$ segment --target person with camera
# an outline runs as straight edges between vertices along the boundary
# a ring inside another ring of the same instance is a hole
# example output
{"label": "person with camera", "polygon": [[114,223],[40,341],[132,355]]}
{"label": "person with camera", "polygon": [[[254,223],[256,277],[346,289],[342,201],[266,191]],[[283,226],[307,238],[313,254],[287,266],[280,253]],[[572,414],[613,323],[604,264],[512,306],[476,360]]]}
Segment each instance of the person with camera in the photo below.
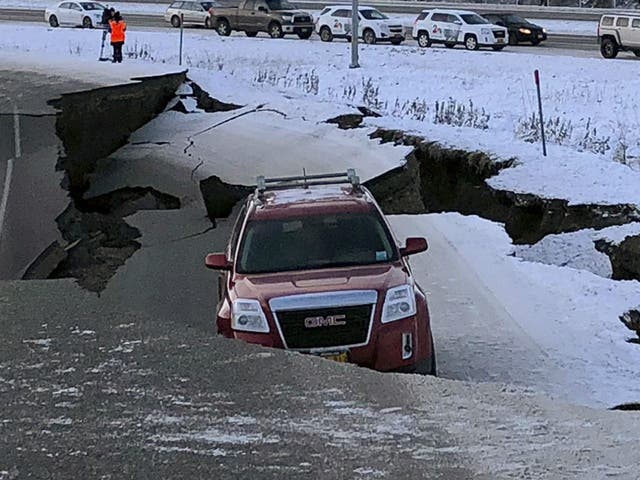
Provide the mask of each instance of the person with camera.
{"label": "person with camera", "polygon": [[102,36],[100,53],[99,60],[104,61],[110,60],[104,56],[104,49],[107,35],[111,33],[110,26],[109,22],[112,20],[115,13],[115,9],[113,8],[105,7],[102,13],[102,17],[101,19],[100,26],[102,29]]}

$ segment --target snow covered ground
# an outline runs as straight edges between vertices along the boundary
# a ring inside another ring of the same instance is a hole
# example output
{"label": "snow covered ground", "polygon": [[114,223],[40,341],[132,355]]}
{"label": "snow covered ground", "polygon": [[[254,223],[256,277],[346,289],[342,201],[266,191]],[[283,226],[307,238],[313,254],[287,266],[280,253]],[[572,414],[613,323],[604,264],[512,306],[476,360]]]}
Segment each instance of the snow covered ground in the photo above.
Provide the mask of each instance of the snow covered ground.
{"label": "snow covered ground", "polygon": [[[183,116],[170,111],[164,118],[182,118],[173,131],[177,140],[164,153],[199,167],[198,175],[216,174],[245,184],[253,174],[244,163],[230,163],[233,154],[220,140],[234,137],[237,157],[257,164],[260,159],[251,140],[263,125],[296,139],[314,141],[314,154],[307,159],[302,151],[294,155],[302,165],[308,161],[325,170],[351,160],[367,177],[398,164],[406,150],[385,146],[368,156],[367,149],[355,156],[368,131],[377,125],[412,131],[450,146],[487,151],[500,158],[517,158],[517,166],[506,170],[489,182],[496,187],[583,202],[640,204],[637,186],[640,174],[633,162],[615,162],[611,150],[624,140],[631,152],[640,142],[637,126],[636,63],[624,59],[612,61],[518,54],[374,46],[361,48],[361,69],[350,70],[348,44],[220,37],[189,32],[185,40],[190,77],[216,98],[253,107],[260,105],[283,113],[265,112],[236,123],[255,129],[245,138],[241,128],[218,129],[211,135],[202,135],[189,158],[172,155],[188,146],[195,130],[200,132],[223,114]],[[400,235],[421,232],[440,239],[439,245],[459,254],[458,269],[468,283],[464,294],[452,276],[443,285],[444,266],[436,276],[425,259],[415,262],[431,284],[440,287],[442,317],[434,316],[435,328],[443,337],[468,327],[496,336],[490,341],[481,338],[467,347],[478,353],[478,366],[470,356],[468,371],[484,371],[486,379],[505,380],[491,370],[499,363],[499,372],[512,371],[512,380],[576,402],[597,405],[609,405],[640,399],[640,348],[625,341],[632,335],[617,317],[640,304],[640,283],[611,281],[605,272],[574,262],[573,268],[555,265],[564,261],[529,262],[510,256],[516,251],[501,226],[478,218],[455,215],[431,215],[392,219]],[[0,62],[7,53],[54,64],[55,68],[94,68],[99,47],[99,32],[27,26],[0,25]],[[116,69],[147,64],[176,65],[178,35],[131,31],[125,48],[126,64],[109,66]],[[550,150],[550,156],[542,158],[539,147],[523,140],[536,133],[526,122],[536,109],[532,71],[535,67],[542,71],[544,101],[548,118],[558,120]],[[363,104],[383,114],[379,119],[367,118],[367,129],[343,133],[328,153],[320,151],[323,139],[337,137],[321,122],[339,113],[346,113]],[[156,140],[167,131],[155,130],[152,123],[138,134],[135,142]],[[455,347],[466,340],[464,334],[444,347],[454,359]],[[615,239],[624,236],[620,227],[597,235]],[[284,167],[262,162],[261,169],[279,171]],[[466,378],[464,372],[450,368],[451,376]],[[499,318],[482,316],[489,311],[500,312]],[[541,361],[533,366],[522,358]],[[590,151],[603,148],[603,155]],[[244,157],[253,150],[254,159]]]}
{"label": "snow covered ground", "polygon": [[[640,203],[640,129],[636,128],[640,103],[635,93],[639,84],[635,56],[611,60],[486,51],[472,52],[440,48],[424,49],[383,45],[361,47],[361,69],[348,69],[350,54],[347,42],[303,42],[293,39],[276,42],[266,38],[220,37],[189,31],[185,39],[185,66],[210,72],[216,95],[229,101],[238,101],[238,84],[245,85],[252,98],[259,98],[273,88],[291,98],[307,98],[319,103],[366,105],[384,115],[368,123],[412,131],[457,147],[481,150],[505,159],[517,156],[519,165],[502,172],[490,181],[492,187],[534,193],[544,197],[566,198],[572,203]],[[62,29],[51,30],[44,27],[1,25],[0,47],[5,51],[39,52],[47,55],[92,60],[98,56],[100,32]],[[125,46],[125,56],[155,63],[178,64],[178,33],[131,31]],[[539,125],[535,118],[537,106],[533,72],[537,67],[541,72],[549,155],[542,158],[538,142]]]}

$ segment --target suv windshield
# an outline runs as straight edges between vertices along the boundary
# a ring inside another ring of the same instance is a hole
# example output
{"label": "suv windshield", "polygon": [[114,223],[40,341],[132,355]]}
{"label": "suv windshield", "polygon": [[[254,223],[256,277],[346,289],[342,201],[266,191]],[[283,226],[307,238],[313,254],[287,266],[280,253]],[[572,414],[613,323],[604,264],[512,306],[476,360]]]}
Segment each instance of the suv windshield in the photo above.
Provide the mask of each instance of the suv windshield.
{"label": "suv windshield", "polygon": [[371,20],[379,20],[388,19],[388,17],[382,13],[376,10],[372,9],[366,9],[364,10],[360,10],[360,14],[366,19]]}
{"label": "suv windshield", "polygon": [[480,16],[476,14],[464,14],[459,16],[463,19],[463,21],[467,24],[473,25],[482,24],[486,24],[490,23],[487,20]]}
{"label": "suv windshield", "polygon": [[379,215],[372,213],[364,214],[345,213],[339,214],[274,220],[254,221],[247,224],[238,257],[236,269],[238,273],[249,274],[340,267],[384,263],[398,259],[397,250],[388,229]]}
{"label": "suv windshield", "polygon": [[274,10],[276,11],[281,10],[285,10],[296,9],[295,5],[294,5],[290,3],[286,0],[266,0],[266,2],[270,10]]}

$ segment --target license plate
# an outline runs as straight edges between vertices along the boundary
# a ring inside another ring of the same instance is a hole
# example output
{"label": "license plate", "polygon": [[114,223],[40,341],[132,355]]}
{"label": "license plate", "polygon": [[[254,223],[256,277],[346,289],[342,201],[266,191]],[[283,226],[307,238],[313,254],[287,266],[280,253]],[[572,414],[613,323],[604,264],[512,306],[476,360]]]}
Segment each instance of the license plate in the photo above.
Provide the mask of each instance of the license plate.
{"label": "license plate", "polygon": [[335,361],[342,363],[344,363],[348,362],[348,353],[346,352],[342,352],[338,353],[326,354],[321,355],[323,358]]}
{"label": "license plate", "polygon": [[498,40],[497,38],[497,43],[504,43],[504,39],[500,38]]}
{"label": "license plate", "polygon": [[312,30],[309,28],[305,28],[301,29],[302,33],[308,33]]}

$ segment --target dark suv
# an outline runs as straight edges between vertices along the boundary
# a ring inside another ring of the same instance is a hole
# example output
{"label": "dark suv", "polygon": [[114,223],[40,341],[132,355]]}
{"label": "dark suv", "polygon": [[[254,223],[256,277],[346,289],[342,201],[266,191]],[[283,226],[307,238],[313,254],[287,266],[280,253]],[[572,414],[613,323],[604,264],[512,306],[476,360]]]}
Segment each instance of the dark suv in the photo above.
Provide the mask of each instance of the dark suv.
{"label": "dark suv", "polygon": [[425,238],[408,238],[404,247],[399,248],[381,211],[370,192],[360,184],[354,170],[345,173],[268,179],[259,176],[257,190],[246,200],[238,217],[225,253],[209,254],[206,259],[206,267],[226,272],[220,280],[217,326],[219,334],[253,343],[319,355],[384,371],[409,371],[432,374],[436,372],[435,355],[426,296],[414,280],[407,256],[427,250]]}
{"label": "dark suv", "polygon": [[481,15],[492,23],[496,25],[502,26],[507,28],[509,32],[509,36],[510,44],[515,45],[524,42],[529,42],[535,46],[547,39],[547,34],[544,28],[529,21],[517,15],[510,13],[489,13]]}

